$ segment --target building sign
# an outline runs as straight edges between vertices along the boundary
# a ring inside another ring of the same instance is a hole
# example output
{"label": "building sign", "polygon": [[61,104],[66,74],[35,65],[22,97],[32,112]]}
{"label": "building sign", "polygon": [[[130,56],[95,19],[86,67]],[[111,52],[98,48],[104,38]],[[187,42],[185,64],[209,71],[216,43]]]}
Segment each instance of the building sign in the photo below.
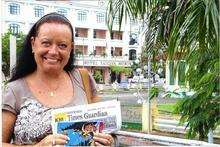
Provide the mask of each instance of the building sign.
{"label": "building sign", "polygon": [[116,61],[112,60],[87,60],[89,59],[85,60],[81,59],[76,59],[75,64],[75,65],[82,66],[100,66],[104,67],[103,66],[107,67],[113,65],[121,66],[126,67],[130,67],[132,63],[132,61],[123,61],[119,60],[121,61],[117,60]]}

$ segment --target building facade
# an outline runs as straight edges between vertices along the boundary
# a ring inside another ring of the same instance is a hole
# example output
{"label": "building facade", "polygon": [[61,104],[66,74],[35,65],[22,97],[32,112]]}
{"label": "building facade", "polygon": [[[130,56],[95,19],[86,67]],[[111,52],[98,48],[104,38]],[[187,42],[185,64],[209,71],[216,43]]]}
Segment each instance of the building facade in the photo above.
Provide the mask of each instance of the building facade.
{"label": "building facade", "polygon": [[133,62],[141,53],[141,45],[139,40],[141,40],[138,34],[140,31],[140,26],[133,21],[127,20],[127,23],[123,23],[120,32],[118,28],[119,26],[119,22],[117,18],[115,18],[113,31],[110,33],[107,27],[106,20],[106,5],[107,1],[103,1],[99,0],[90,2],[88,1],[45,1],[23,0],[2,0],[1,3],[2,16],[1,17],[1,23],[2,33],[7,32],[9,28],[15,34],[22,32],[25,34],[27,34],[32,25],[40,18],[44,15],[51,12],[56,12],[61,14],[67,17],[71,22],[74,28],[75,36],[75,46],[74,50],[76,58],[75,65],[86,68],[93,73],[96,71],[100,72],[102,76],[101,83],[105,83],[105,84],[114,82],[116,80],[123,80],[125,75],[121,74],[119,78],[120,79],[116,79],[115,73],[111,72],[110,66],[115,65],[125,67],[130,67]]}

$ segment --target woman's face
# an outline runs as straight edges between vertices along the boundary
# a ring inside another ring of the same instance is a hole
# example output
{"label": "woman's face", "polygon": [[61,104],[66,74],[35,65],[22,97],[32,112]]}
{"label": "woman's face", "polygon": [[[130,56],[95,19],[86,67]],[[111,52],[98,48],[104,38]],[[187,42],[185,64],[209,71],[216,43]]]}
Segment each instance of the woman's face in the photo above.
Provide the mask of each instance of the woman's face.
{"label": "woman's face", "polygon": [[39,27],[38,34],[36,37],[32,37],[31,40],[32,48],[34,53],[34,57],[37,65],[37,70],[40,70],[44,72],[48,72],[53,73],[53,72],[62,71],[65,66],[68,62],[71,50],[73,49],[72,36],[71,31],[68,25],[56,23],[44,23]]}

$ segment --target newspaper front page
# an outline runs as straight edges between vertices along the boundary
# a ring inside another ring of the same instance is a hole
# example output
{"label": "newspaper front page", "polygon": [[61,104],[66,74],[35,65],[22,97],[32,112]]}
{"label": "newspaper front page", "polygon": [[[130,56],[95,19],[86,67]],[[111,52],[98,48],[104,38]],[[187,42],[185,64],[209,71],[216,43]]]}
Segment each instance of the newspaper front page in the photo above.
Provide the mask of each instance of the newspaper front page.
{"label": "newspaper front page", "polygon": [[53,133],[56,134],[58,133],[67,135],[70,139],[66,145],[68,146],[83,145],[87,145],[85,146],[91,145],[93,141],[94,132],[111,133],[115,131],[120,130],[121,126],[121,113],[120,102],[116,100],[110,100],[112,101],[107,101],[90,104],[64,108],[56,109],[52,111],[52,125]]}

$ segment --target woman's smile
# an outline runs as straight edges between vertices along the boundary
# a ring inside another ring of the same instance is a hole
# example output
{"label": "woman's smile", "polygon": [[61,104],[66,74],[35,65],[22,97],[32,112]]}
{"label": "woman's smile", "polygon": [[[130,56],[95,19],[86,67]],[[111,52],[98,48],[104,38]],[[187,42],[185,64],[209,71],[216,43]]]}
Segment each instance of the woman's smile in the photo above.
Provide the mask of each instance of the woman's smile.
{"label": "woman's smile", "polygon": [[62,60],[57,58],[44,56],[43,59],[46,63],[51,64],[56,64],[60,62],[62,62],[60,61]]}

